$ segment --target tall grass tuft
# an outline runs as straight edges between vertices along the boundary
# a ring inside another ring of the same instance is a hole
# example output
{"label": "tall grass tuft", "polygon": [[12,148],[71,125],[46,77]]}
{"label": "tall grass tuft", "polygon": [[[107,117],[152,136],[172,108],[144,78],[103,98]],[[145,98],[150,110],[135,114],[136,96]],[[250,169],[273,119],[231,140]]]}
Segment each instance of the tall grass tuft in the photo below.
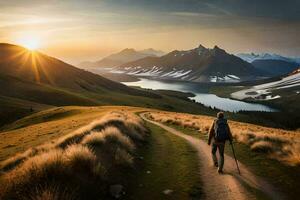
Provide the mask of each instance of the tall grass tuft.
{"label": "tall grass tuft", "polygon": [[260,142],[256,142],[254,143],[250,146],[251,150],[258,152],[267,153],[271,153],[273,152],[273,148],[274,148],[272,143],[268,141],[258,141]]}
{"label": "tall grass tuft", "polygon": [[89,172],[93,172],[94,168],[96,165],[96,156],[88,147],[78,144],[75,144],[68,146],[64,152],[64,161],[68,168],[73,170],[75,174],[77,172],[83,172],[84,174],[84,171]]}

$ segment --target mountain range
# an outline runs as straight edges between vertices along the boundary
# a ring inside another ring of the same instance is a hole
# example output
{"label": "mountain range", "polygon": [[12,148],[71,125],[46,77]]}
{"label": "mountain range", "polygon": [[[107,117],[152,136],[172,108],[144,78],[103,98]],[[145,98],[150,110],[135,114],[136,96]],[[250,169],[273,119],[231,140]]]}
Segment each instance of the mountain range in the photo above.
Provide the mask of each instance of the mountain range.
{"label": "mountain range", "polygon": [[250,63],[251,63],[256,60],[279,60],[293,63],[297,62],[296,63],[300,64],[300,58],[294,58],[283,56],[278,54],[270,53],[259,53],[261,54],[255,53],[240,53],[235,55],[246,61]]}
{"label": "mountain range", "polygon": [[259,78],[264,74],[259,70],[258,70],[251,64],[234,55],[228,53],[217,46],[211,49],[206,48],[201,45],[198,47],[190,50],[180,51],[176,50],[160,57],[147,57],[123,64],[114,69],[120,72],[137,76],[151,76],[166,79],[173,79],[198,82],[217,82],[221,81],[228,82],[236,82],[244,80],[250,80]]}
{"label": "mountain range", "polygon": [[164,52],[152,49],[153,48],[146,49],[139,51],[137,51],[133,49],[128,48],[116,53],[108,56],[98,61],[92,62],[88,61],[80,63],[79,67],[85,68],[98,67],[115,67],[125,63],[129,62],[143,58],[150,56],[153,57],[160,56],[164,54]]}

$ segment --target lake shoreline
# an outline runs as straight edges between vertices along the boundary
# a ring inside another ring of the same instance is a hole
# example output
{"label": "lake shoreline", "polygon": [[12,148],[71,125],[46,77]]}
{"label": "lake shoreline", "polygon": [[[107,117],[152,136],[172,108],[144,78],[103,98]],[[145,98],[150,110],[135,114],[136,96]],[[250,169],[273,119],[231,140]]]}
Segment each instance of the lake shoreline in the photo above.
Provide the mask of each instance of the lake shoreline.
{"label": "lake shoreline", "polygon": [[194,83],[169,80],[167,81],[158,80],[147,78],[139,78],[139,81],[131,82],[120,82],[128,86],[132,86],[139,87],[146,89],[161,90],[170,90],[188,93],[192,93],[196,96],[188,98],[198,103],[200,103],[208,107],[216,108],[221,110],[230,112],[247,111],[256,111],[273,112],[277,112],[278,110],[262,104],[255,103],[251,103],[230,98],[226,98],[220,97],[214,94],[209,93],[208,85],[203,84],[202,86],[198,83]]}

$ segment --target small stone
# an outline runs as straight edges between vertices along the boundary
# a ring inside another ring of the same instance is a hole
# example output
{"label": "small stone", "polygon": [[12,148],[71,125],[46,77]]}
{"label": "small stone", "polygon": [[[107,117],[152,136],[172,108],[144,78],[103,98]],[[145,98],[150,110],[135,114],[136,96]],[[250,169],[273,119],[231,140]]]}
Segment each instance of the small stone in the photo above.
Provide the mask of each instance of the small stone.
{"label": "small stone", "polygon": [[169,189],[167,189],[162,192],[166,195],[169,195],[173,193],[173,190]]}
{"label": "small stone", "polygon": [[151,171],[148,171],[145,173],[150,174],[151,174]]}
{"label": "small stone", "polygon": [[110,188],[110,193],[112,197],[116,198],[120,198],[122,196],[122,192],[124,195],[124,190],[123,192],[124,187],[122,185],[118,184],[114,185],[111,185]]}

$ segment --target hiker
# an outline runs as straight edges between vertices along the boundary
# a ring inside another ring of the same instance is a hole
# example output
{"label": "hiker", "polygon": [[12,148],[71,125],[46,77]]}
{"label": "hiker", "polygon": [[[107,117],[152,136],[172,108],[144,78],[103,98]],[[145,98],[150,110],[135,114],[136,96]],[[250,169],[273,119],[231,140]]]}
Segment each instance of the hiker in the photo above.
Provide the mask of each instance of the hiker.
{"label": "hiker", "polygon": [[[224,113],[220,111],[217,115],[217,119],[215,119],[210,128],[209,132],[208,145],[210,145],[212,139],[214,140],[212,146],[212,155],[213,163],[215,167],[218,167],[218,173],[223,173],[224,157],[224,152],[225,144],[226,140],[229,140],[231,144],[232,142],[232,135],[228,124],[227,121],[224,117]],[[219,160],[219,164],[216,155],[216,151],[218,150],[220,156]]]}

